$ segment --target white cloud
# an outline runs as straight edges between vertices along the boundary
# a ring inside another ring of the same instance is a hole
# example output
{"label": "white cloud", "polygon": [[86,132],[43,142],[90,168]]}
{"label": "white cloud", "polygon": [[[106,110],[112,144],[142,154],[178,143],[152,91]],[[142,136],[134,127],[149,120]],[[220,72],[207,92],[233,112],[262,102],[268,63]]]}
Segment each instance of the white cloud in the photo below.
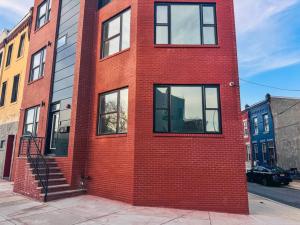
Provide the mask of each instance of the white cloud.
{"label": "white cloud", "polygon": [[8,11],[10,12],[12,17],[18,15],[16,16],[21,16],[26,14],[29,10],[30,8],[33,4],[33,0],[0,0],[0,11],[4,11],[3,10],[7,12]]}
{"label": "white cloud", "polygon": [[248,76],[255,75],[259,73],[275,69],[281,68],[300,63],[300,50],[299,43],[297,43],[293,23],[298,23],[300,28],[299,18],[289,12],[300,3],[300,0],[235,0],[236,24],[238,37],[239,57],[241,76]]}

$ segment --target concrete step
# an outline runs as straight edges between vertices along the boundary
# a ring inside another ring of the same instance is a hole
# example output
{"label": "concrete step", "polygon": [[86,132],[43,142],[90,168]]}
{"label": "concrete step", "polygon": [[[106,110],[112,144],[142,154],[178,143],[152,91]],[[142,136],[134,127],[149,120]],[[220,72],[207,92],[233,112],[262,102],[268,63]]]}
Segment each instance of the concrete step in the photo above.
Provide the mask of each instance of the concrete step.
{"label": "concrete step", "polygon": [[[49,173],[57,173],[61,172],[60,168],[58,167],[49,167]],[[39,173],[41,174],[45,174],[46,172],[46,168],[39,168]],[[33,174],[37,174],[37,170],[33,168],[29,169],[31,170]]]}
{"label": "concrete step", "polygon": [[[70,190],[57,192],[48,193],[47,200],[48,201],[56,200],[64,198],[73,197],[87,193],[86,192],[86,190],[78,189],[72,189],[74,190]],[[40,194],[40,197],[43,198],[44,198],[45,194]]]}
{"label": "concrete step", "polygon": [[[55,179],[50,179],[49,178],[48,183],[49,187],[51,185],[56,185],[67,184],[67,182],[66,178],[59,178]],[[38,187],[41,187],[41,184],[39,180],[35,180],[36,183],[38,183]]]}
{"label": "concrete step", "polygon": [[[47,164],[49,168],[53,167],[57,167],[58,166],[56,162],[47,162]],[[29,162],[26,164],[30,166],[30,168],[34,168],[34,167],[33,163],[29,163]],[[41,169],[44,165],[44,163],[40,163],[38,164]]]}
{"label": "concrete step", "polygon": [[[52,185],[48,186],[48,193],[59,192],[70,190],[71,188],[69,184],[63,184],[59,185]],[[42,192],[40,193],[44,193],[44,189],[41,187],[36,188]]]}
{"label": "concrete step", "polygon": [[[58,173],[49,173],[49,175],[48,179],[53,179],[64,178],[63,174],[60,172]],[[40,174],[41,179],[45,179],[46,178],[46,174]],[[36,174],[32,174],[35,178],[35,180],[38,180],[39,178]]]}

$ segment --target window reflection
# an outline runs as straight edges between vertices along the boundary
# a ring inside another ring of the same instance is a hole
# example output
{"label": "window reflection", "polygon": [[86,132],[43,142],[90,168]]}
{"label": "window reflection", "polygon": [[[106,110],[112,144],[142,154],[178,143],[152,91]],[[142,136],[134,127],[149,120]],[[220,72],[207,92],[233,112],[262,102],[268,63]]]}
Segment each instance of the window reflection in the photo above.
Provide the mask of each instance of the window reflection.
{"label": "window reflection", "polygon": [[201,42],[200,35],[200,19],[199,6],[187,5],[172,5],[171,8],[171,43],[174,44],[198,44]]}

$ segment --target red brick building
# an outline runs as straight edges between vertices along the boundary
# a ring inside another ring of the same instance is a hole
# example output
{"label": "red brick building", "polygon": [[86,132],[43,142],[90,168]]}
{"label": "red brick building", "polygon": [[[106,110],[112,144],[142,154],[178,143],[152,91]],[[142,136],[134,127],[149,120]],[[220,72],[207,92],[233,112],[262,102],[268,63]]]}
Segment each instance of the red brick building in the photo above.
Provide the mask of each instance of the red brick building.
{"label": "red brick building", "polygon": [[[51,1],[35,0],[29,61],[20,121],[14,168],[15,191],[40,199],[44,197],[45,187],[44,180],[48,180],[48,200],[81,193],[85,191],[90,194],[123,201],[136,205],[158,206],[243,213],[249,213],[244,165],[245,159],[242,132],[238,82],[238,76],[233,1],[169,0],[162,1],[144,0],[101,1],[91,0],[71,0]],[[37,158],[42,162],[46,160],[49,170],[49,181],[46,177],[45,169],[36,167]],[[40,149],[42,154],[34,155]]]}

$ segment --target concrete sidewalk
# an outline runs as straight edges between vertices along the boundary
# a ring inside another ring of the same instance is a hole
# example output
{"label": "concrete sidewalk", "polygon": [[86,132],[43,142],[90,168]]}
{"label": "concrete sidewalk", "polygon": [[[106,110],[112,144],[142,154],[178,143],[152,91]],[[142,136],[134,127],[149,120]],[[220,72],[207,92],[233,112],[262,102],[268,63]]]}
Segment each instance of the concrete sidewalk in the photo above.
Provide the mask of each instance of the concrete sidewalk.
{"label": "concrete sidewalk", "polygon": [[289,184],[288,187],[291,188],[295,189],[300,190],[300,181],[299,180],[295,180]]}
{"label": "concrete sidewalk", "polygon": [[21,224],[34,225],[32,224],[45,225],[69,225],[73,224],[96,225],[193,225],[300,225],[300,210],[253,195],[249,195],[249,201],[251,212],[250,216],[221,213],[170,209],[162,208],[136,207],[124,203],[87,195],[46,203],[37,202],[16,194],[12,192],[12,185],[11,183],[0,180],[0,225]]}

